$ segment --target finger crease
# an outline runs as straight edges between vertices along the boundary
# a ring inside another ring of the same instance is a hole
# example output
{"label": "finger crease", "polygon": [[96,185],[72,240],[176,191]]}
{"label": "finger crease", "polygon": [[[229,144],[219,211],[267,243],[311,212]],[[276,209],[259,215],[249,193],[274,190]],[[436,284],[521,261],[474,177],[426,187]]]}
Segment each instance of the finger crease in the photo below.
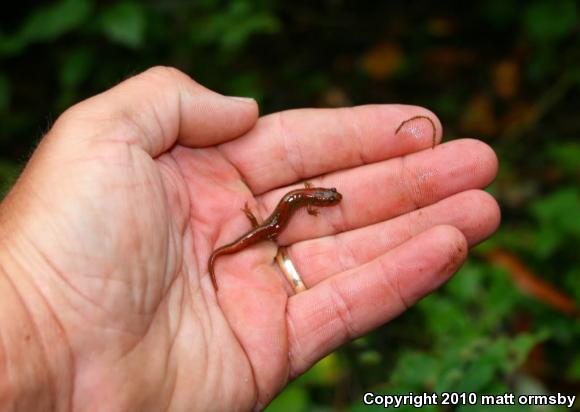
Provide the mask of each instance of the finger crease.
{"label": "finger crease", "polygon": [[342,238],[338,236],[334,236],[334,239],[338,256],[338,260],[341,267],[340,270],[344,271],[353,267],[357,264],[357,260],[353,251],[349,245],[349,242]]}
{"label": "finger crease", "polygon": [[278,120],[279,133],[282,139],[284,150],[288,155],[287,156],[288,165],[294,174],[294,179],[299,179],[305,176],[305,167],[303,155],[299,143],[297,143],[296,139],[292,139],[288,136],[283,117],[285,112],[280,112],[277,114]]}
{"label": "finger crease", "polygon": [[171,140],[167,134],[157,108],[157,104],[152,104],[151,111],[153,112],[154,118],[158,128],[159,132],[159,133],[162,137],[162,146],[159,151],[160,153],[162,149],[166,147],[165,141],[170,140]]}
{"label": "finger crease", "polygon": [[400,158],[400,165],[402,178],[399,181],[399,187],[401,187],[401,193],[404,193],[407,199],[413,210],[419,209],[421,205],[418,200],[421,191],[418,186],[416,182],[416,178],[411,172],[407,165],[406,155]]}
{"label": "finger crease", "polygon": [[[130,125],[130,129],[134,136],[131,136],[129,140],[128,139],[129,144],[134,143],[145,144],[148,146],[144,148],[147,153],[153,153],[156,149],[152,147],[153,141],[151,138],[151,133],[145,129],[142,123],[135,119],[133,115],[128,112],[124,110],[119,113],[122,118],[121,123],[126,123]],[[141,136],[144,139],[140,139]]]}
{"label": "finger crease", "polygon": [[291,379],[299,375],[301,367],[300,369],[297,364],[298,363],[301,365],[307,365],[307,360],[301,355],[303,352],[302,346],[296,335],[296,330],[293,318],[287,314],[287,327],[289,338],[289,345],[290,349],[288,352],[289,369],[288,374],[288,378]]}
{"label": "finger crease", "polygon": [[253,193],[253,191],[250,187],[247,179],[234,161],[228,156],[227,152],[222,149],[225,144],[215,146],[215,148],[222,157],[227,161],[229,166],[233,168],[239,179],[250,193]]}
{"label": "finger crease", "polygon": [[347,114],[348,112],[349,119],[349,123],[353,130],[352,134],[356,143],[356,149],[359,159],[360,164],[368,164],[369,162],[367,154],[365,151],[366,146],[363,144],[362,137],[362,129],[360,123],[359,117],[355,114],[355,108],[345,108]]}
{"label": "finger crease", "polygon": [[357,335],[356,331],[353,326],[354,324],[352,312],[342,293],[337,286],[337,282],[331,282],[329,285],[329,290],[330,296],[332,303],[332,308],[337,317],[341,323],[346,334],[349,340],[354,339]]}
{"label": "finger crease", "polygon": [[391,296],[396,298],[404,309],[407,310],[410,306],[406,301],[403,296],[398,279],[399,271],[391,266],[387,267],[387,260],[382,257],[377,259],[382,275],[380,278],[383,280],[382,285],[390,292],[388,292]]}

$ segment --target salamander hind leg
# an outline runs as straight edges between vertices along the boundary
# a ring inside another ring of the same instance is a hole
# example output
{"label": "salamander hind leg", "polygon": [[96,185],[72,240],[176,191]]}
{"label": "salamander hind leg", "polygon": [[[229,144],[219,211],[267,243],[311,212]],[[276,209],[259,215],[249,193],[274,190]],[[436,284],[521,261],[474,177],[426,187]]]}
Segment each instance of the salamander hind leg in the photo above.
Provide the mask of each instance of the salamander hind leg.
{"label": "salamander hind leg", "polygon": [[306,208],[309,215],[316,216],[318,216],[319,213],[317,209],[311,205],[309,203]]}
{"label": "salamander hind leg", "polygon": [[246,202],[243,209],[241,209],[245,214],[248,219],[250,221],[253,228],[258,228],[256,227],[260,226],[257,219],[248,206],[248,203]]}

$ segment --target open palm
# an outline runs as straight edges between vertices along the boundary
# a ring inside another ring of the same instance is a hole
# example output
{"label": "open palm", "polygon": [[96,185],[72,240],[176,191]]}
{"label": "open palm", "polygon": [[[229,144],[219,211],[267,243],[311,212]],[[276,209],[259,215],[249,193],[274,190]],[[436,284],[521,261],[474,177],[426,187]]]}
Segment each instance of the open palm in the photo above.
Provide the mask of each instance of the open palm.
{"label": "open palm", "polygon": [[[7,200],[6,211],[17,210],[22,192],[33,192],[35,201],[19,215],[34,247],[38,262],[30,274],[65,336],[70,353],[71,382],[64,386],[74,407],[103,410],[244,410],[262,408],[292,379],[338,346],[385,323],[445,281],[462,263],[468,247],[493,233],[500,217],[494,200],[480,190],[494,178],[497,166],[494,153],[476,140],[460,140],[432,148],[432,126],[422,118],[409,122],[396,134],[399,123],[416,115],[435,116],[414,106],[381,105],[332,110],[294,110],[258,118],[255,103],[216,95],[172,69],[153,69],[75,107],[59,119],[34,156],[22,178]],[[288,246],[290,255],[309,290],[294,296],[273,261],[278,246],[266,241],[234,255],[219,257],[215,268],[220,291],[215,293],[206,268],[210,252],[251,228],[241,209],[246,202],[260,220],[269,215],[282,195],[307,180],[318,186],[335,187],[344,195],[341,205],[323,209],[317,217],[299,211],[277,243]]]}

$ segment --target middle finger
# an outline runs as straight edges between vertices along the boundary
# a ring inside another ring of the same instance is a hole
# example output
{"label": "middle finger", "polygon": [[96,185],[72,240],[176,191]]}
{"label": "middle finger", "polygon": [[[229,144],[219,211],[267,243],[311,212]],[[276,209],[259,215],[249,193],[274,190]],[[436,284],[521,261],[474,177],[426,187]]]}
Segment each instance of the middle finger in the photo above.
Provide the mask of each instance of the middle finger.
{"label": "middle finger", "polygon": [[[309,216],[305,210],[299,210],[289,224],[289,229],[284,231],[278,239],[281,245],[358,228],[389,219],[436,202],[447,197],[466,190],[483,188],[493,180],[497,170],[497,159],[492,149],[482,142],[471,139],[460,139],[438,146],[434,149],[413,153],[406,156],[328,174],[311,181],[315,186],[328,187],[336,187],[343,195],[343,201],[337,206],[321,209],[319,217]],[[261,216],[266,216],[271,213],[282,196],[296,186],[271,191],[257,198],[258,208]]]}

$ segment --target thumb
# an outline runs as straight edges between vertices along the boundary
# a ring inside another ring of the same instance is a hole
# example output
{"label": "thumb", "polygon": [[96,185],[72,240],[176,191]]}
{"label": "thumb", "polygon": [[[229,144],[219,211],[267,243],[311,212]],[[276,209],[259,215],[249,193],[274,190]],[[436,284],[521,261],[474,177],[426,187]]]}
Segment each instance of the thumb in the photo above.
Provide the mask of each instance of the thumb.
{"label": "thumb", "polygon": [[126,80],[114,87],[98,95],[76,104],[60,116],[52,129],[59,135],[85,136],[90,133],[89,139],[110,139],[113,130],[115,139],[124,140],[129,144],[136,144],[140,146],[154,158],[166,151],[176,143],[191,147],[214,145],[238,137],[254,126],[258,116],[258,109],[256,101],[250,98],[230,97],[216,93],[202,86],[180,71],[169,67],[155,67]]}

